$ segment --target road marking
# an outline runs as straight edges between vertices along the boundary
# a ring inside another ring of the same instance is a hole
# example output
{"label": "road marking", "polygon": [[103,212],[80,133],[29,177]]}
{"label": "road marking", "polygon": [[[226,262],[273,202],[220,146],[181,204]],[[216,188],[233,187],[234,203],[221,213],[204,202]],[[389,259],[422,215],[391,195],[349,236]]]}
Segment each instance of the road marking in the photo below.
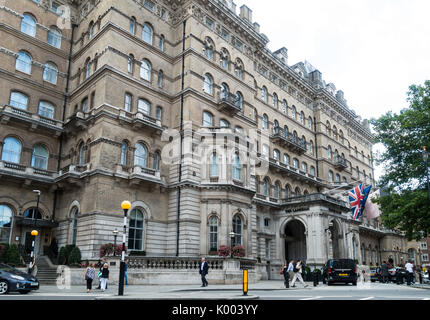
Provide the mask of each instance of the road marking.
{"label": "road marking", "polygon": [[318,297],[312,297],[301,299],[299,300],[311,300],[323,298],[320,296],[316,296]]}
{"label": "road marking", "polygon": [[424,300],[430,300],[430,298],[423,298],[425,299],[421,299]]}
{"label": "road marking", "polygon": [[373,297],[369,297],[360,299],[361,300],[370,300],[375,298]]}

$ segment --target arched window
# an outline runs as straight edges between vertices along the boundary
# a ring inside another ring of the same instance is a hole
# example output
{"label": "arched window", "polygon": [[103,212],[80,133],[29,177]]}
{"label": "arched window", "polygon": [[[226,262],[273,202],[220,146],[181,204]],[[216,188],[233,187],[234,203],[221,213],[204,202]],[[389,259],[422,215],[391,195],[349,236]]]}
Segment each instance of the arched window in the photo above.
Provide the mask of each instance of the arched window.
{"label": "arched window", "polygon": [[274,93],[273,96],[273,108],[277,109],[278,107],[278,98],[276,93]]}
{"label": "arched window", "polygon": [[290,159],[289,155],[284,153],[284,162],[285,164],[289,164],[290,163]]}
{"label": "arched window", "polygon": [[85,77],[86,79],[90,77],[91,73],[91,67],[92,63],[90,58],[87,58],[85,65]]}
{"label": "arched window", "polygon": [[34,17],[28,14],[24,14],[22,19],[21,22],[21,26],[20,28],[21,32],[25,33],[30,36],[35,37],[36,33],[36,21]]}
{"label": "arched window", "polygon": [[332,159],[332,150],[331,146],[328,146],[327,153],[328,159]]}
{"label": "arched window", "polygon": [[72,217],[72,222],[71,231],[72,229],[71,238],[71,244],[77,245],[76,244],[77,237],[78,223],[78,208],[76,207],[75,206],[72,210],[71,219]]}
{"label": "arched window", "polygon": [[213,52],[214,48],[212,40],[208,38],[206,38],[204,45],[203,53],[208,59],[212,61],[213,59]]}
{"label": "arched window", "polygon": [[57,82],[58,69],[56,65],[52,63],[49,62],[45,64],[43,72],[43,80],[49,82],[53,84],[56,84]]}
{"label": "arched window", "polygon": [[293,160],[293,167],[296,169],[300,168],[299,167],[299,160],[295,158]]}
{"label": "arched window", "polygon": [[129,32],[134,35],[135,33],[136,19],[133,17],[132,17],[129,22]]}
{"label": "arched window", "polygon": [[203,118],[202,125],[205,127],[213,127],[213,118],[212,114],[206,111],[204,111],[203,114]]}
{"label": "arched window", "polygon": [[159,39],[159,49],[160,51],[164,51],[164,47],[165,41],[164,35],[161,35]]}
{"label": "arched window", "polygon": [[237,102],[236,101],[236,106],[242,110],[243,108],[243,94],[242,96],[241,92],[237,91],[239,92],[236,92]]}
{"label": "arched window", "polygon": [[238,59],[237,58],[235,65],[235,73],[238,78],[242,80],[243,78],[243,63]]}
{"label": "arched window", "polygon": [[273,197],[277,199],[281,198],[280,197],[280,192],[281,186],[280,188],[279,182],[276,182],[274,186],[273,193]]}
{"label": "arched window", "polygon": [[61,31],[54,27],[51,27],[48,33],[48,39],[47,37],[48,44],[57,48],[61,48],[61,44],[62,36]]}
{"label": "arched window", "polygon": [[210,166],[210,177],[218,177],[219,175],[219,170],[217,154],[215,153],[213,153],[211,157]]}
{"label": "arched window", "polygon": [[95,27],[95,25],[93,21],[91,21],[89,25],[89,39],[92,39],[94,35]]}
{"label": "arched window", "polygon": [[207,94],[213,95],[213,81],[212,77],[209,74],[205,74],[204,78],[204,82],[203,89]]}
{"label": "arched window", "polygon": [[233,169],[233,179],[240,180],[241,180],[241,165],[240,158],[238,154],[236,154],[234,158]]}
{"label": "arched window", "polygon": [[309,151],[312,155],[313,153],[313,142],[314,141],[310,140],[309,145]]}
{"label": "arched window", "polygon": [[228,51],[224,48],[222,48],[220,55],[220,61],[221,67],[225,69],[227,72],[229,69],[229,55]]}
{"label": "arched window", "polygon": [[157,84],[158,82],[158,87],[161,88],[163,87],[163,77],[164,79],[163,71],[161,70],[159,70],[158,75],[158,79]]}
{"label": "arched window", "polygon": [[228,84],[223,83],[221,84],[220,95],[221,99],[226,100],[228,99],[229,93],[229,89],[227,85]]}
{"label": "arched window", "polygon": [[228,128],[230,127],[230,123],[226,120],[225,119],[221,119],[220,122],[220,127],[223,128]]}
{"label": "arched window", "polygon": [[291,195],[291,189],[289,185],[286,185],[285,188],[285,192],[284,190],[285,194],[284,197],[287,198],[289,198]]}
{"label": "arched window", "polygon": [[287,125],[284,125],[284,128],[283,133],[284,137],[287,137],[289,132],[288,127]]}
{"label": "arched window", "polygon": [[283,113],[286,114],[287,114],[287,101],[285,100],[283,100],[283,105],[282,103],[283,107]]}
{"label": "arched window", "polygon": [[336,183],[340,183],[340,181],[341,179],[339,174],[337,174],[336,173],[335,178]]}
{"label": "arched window", "polygon": [[150,114],[151,105],[150,102],[145,99],[139,99],[138,102],[138,112],[142,112],[144,114],[149,116]]}
{"label": "arched window", "polygon": [[339,154],[337,149],[335,149],[334,156],[334,161],[336,161],[341,160],[339,158]]}
{"label": "arched window", "polygon": [[233,218],[232,225],[235,236],[234,235],[232,246],[237,246],[242,245],[242,230],[243,226],[242,225],[242,221],[239,215],[237,213]]}
{"label": "arched window", "polygon": [[31,74],[32,60],[31,56],[25,52],[23,51],[19,51],[18,54],[18,56],[16,60],[16,64],[15,66],[16,70],[29,74]]}
{"label": "arched window", "polygon": [[32,155],[31,166],[38,169],[46,170],[48,165],[49,153],[48,149],[44,146],[40,144],[36,144],[38,145],[34,146]]}
{"label": "arched window", "polygon": [[311,176],[315,176],[315,167],[311,166],[310,168],[310,172],[309,173]]}
{"label": "arched window", "polygon": [[142,39],[147,43],[152,45],[153,31],[152,27],[147,23],[146,22],[143,26],[142,33]]}
{"label": "arched window", "polygon": [[296,119],[296,107],[293,105],[292,107],[291,116],[295,121]]}
{"label": "arched window", "polygon": [[31,219],[41,220],[42,219],[42,215],[40,211],[35,208],[28,208],[24,213],[24,218]]}
{"label": "arched window", "polygon": [[134,57],[131,53],[128,57],[128,67],[127,65],[128,71],[129,73],[133,73],[134,61]]}
{"label": "arched window", "polygon": [[209,220],[209,251],[217,251],[218,249],[218,219],[216,216],[212,216]]}
{"label": "arched window", "polygon": [[262,92],[262,100],[267,103],[267,88],[264,86],[263,85]]}
{"label": "arched window", "polygon": [[308,168],[306,163],[304,162],[302,162],[301,165],[301,170],[306,173],[307,173],[307,168]]}
{"label": "arched window", "polygon": [[268,196],[269,196],[269,182],[267,178],[263,180],[263,195]]}
{"label": "arched window", "polygon": [[268,127],[268,116],[265,114],[263,114],[262,122],[263,126],[263,129],[266,129],[267,131]]}
{"label": "arched window", "polygon": [[137,143],[136,145],[134,157],[134,165],[136,166],[140,166],[146,168],[147,166],[147,158],[148,154],[146,146],[140,143]]}
{"label": "arched window", "polygon": [[22,146],[18,139],[11,137],[7,137],[4,141],[2,149],[2,156],[1,160],[4,161],[14,163],[20,163],[20,158]]}
{"label": "arched window", "polygon": [[299,187],[296,187],[295,192],[295,196],[297,197],[301,195],[301,192]]}
{"label": "arched window", "polygon": [[83,112],[87,112],[88,106],[88,98],[85,98],[83,99],[81,105],[82,103],[82,110]]}
{"label": "arched window", "polygon": [[333,174],[333,173],[330,169],[329,174],[329,182],[333,182],[333,177],[334,179]]}
{"label": "arched window", "polygon": [[305,116],[303,112],[301,112],[300,115],[300,123],[303,125],[306,123],[304,122]]}
{"label": "arched window", "polygon": [[84,165],[85,161],[85,147],[83,142],[80,143],[82,144],[80,144],[78,149],[79,151],[79,155],[78,164],[80,165]]}
{"label": "arched window", "polygon": [[151,81],[151,66],[148,60],[144,59],[141,61],[140,72],[140,77],[147,81]]}
{"label": "arched window", "polygon": [[128,147],[128,143],[125,141],[123,141],[121,147],[121,155],[120,164],[124,166],[128,165],[127,164],[127,159]]}
{"label": "arched window", "polygon": [[274,122],[273,128],[274,134],[276,134],[280,133],[280,129],[278,120],[275,119]]}
{"label": "arched window", "polygon": [[133,209],[130,214],[129,226],[128,245],[128,250],[143,251],[144,227],[144,216],[143,212],[139,209]]}
{"label": "arched window", "polygon": [[310,117],[308,117],[307,122],[308,127],[311,131],[312,129],[312,118]]}
{"label": "arched window", "polygon": [[12,227],[12,224],[13,212],[9,206],[2,204],[0,204],[0,243],[10,243],[10,239]]}
{"label": "arched window", "polygon": [[159,152],[155,152],[153,158],[153,169],[157,171],[159,170],[160,155]]}
{"label": "arched window", "polygon": [[24,94],[20,92],[12,91],[10,97],[10,103],[9,101],[10,106],[12,106],[21,109],[26,110],[28,105],[28,97]]}

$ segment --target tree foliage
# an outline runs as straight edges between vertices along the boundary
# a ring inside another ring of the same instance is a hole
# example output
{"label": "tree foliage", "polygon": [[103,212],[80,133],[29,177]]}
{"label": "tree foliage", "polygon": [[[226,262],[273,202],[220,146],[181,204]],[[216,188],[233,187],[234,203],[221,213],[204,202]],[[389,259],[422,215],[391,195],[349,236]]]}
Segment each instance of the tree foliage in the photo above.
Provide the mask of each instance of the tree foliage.
{"label": "tree foliage", "polygon": [[420,239],[430,233],[430,205],[427,193],[427,185],[426,164],[423,159],[423,145],[430,151],[430,81],[426,81],[423,85],[414,85],[410,86],[407,100],[410,106],[397,114],[389,112],[377,119],[372,119],[371,122],[376,132],[376,142],[384,144],[385,150],[377,159],[377,163],[383,163],[385,172],[378,183],[383,192],[379,201],[381,206],[383,223],[388,227],[406,232],[408,239]]}

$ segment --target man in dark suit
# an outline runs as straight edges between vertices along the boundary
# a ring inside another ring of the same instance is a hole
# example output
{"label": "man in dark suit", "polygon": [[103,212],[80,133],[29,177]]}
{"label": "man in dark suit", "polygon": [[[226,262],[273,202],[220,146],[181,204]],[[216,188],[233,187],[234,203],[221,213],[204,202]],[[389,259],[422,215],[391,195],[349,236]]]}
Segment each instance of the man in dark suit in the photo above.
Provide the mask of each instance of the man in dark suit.
{"label": "man in dark suit", "polygon": [[200,264],[199,269],[199,274],[201,275],[202,283],[202,287],[208,286],[208,282],[207,282],[206,278],[205,278],[208,273],[208,269],[209,267],[207,262],[206,262],[204,257],[203,257]]}

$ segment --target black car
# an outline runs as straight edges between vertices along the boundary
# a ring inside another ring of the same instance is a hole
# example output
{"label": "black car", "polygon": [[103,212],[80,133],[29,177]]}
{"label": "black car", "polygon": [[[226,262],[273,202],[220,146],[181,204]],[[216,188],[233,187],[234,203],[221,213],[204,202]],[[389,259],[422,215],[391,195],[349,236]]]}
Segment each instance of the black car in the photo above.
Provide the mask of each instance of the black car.
{"label": "black car", "polygon": [[330,285],[337,282],[357,284],[357,272],[356,263],[351,259],[329,259],[323,268],[323,273],[322,275],[324,284]]}
{"label": "black car", "polygon": [[18,270],[6,264],[0,263],[0,295],[16,291],[22,294],[26,294],[32,290],[36,290],[39,289],[39,282],[36,278],[29,274]]}
{"label": "black car", "polygon": [[[393,267],[395,268],[391,268],[387,271],[389,272],[388,280],[393,282],[397,282],[399,279],[401,284],[402,283],[405,281],[407,281],[407,271],[403,268],[397,267]],[[400,276],[400,280],[399,278]]]}

